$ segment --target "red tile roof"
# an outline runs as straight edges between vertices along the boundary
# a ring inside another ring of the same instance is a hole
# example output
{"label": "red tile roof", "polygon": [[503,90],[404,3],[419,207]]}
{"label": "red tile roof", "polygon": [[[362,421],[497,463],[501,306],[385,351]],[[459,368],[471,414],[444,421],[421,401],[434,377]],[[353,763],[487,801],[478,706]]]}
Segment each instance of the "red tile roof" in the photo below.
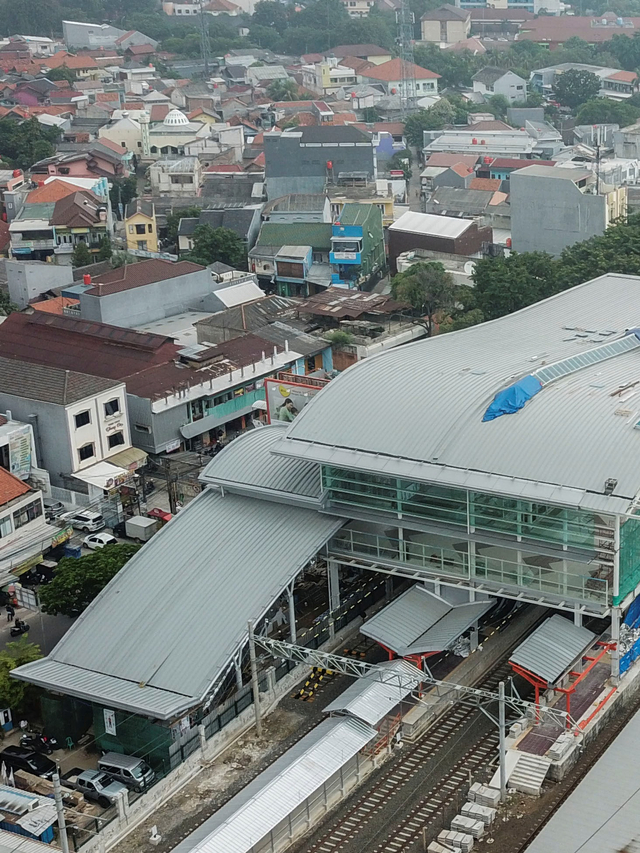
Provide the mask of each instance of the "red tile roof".
{"label": "red tile roof", "polygon": [[48,68],[52,69],[60,67],[66,67],[72,70],[91,70],[98,69],[97,63],[89,56],[76,56],[67,54],[62,56],[65,52],[60,52],[46,59],[43,64]]}
{"label": "red tile roof", "polygon": [[380,132],[385,131],[393,135],[402,135],[404,132],[404,122],[383,122],[375,122],[373,125],[374,132]]}
{"label": "red tile roof", "polygon": [[265,154],[266,153],[262,152],[252,161],[254,162],[250,165],[254,165],[259,166],[264,168],[266,163],[265,158]]}
{"label": "red tile roof", "polygon": [[324,56],[332,55],[338,58],[346,56],[351,56],[359,58],[369,56],[381,56],[390,55],[390,51],[373,44],[352,44],[350,45],[340,45],[330,49],[325,52]]}
{"label": "red tile roof", "polygon": [[126,265],[98,276],[93,280],[94,287],[86,292],[91,295],[102,296],[123,291],[204,270],[203,266],[187,261],[174,262],[157,259],[153,259]]}
{"label": "red tile roof", "polygon": [[631,83],[635,82],[638,78],[637,73],[632,71],[618,71],[605,78],[608,80],[612,80]]}
{"label": "red tile roof", "polygon": [[485,20],[490,21],[497,20],[514,21],[512,22],[523,21],[531,21],[535,18],[534,14],[523,9],[518,9],[512,8],[506,9],[482,8],[473,8],[469,10],[472,22]]}
{"label": "red tile roof", "polygon": [[501,185],[501,180],[499,179],[479,178],[477,177],[472,179],[467,189],[495,192],[499,190]]}
{"label": "red tile roof", "polygon": [[[624,18],[626,26],[615,26],[616,15],[609,18],[605,15],[597,17],[560,15],[551,17],[544,16],[527,22],[521,26],[519,39],[545,43],[561,44],[571,38],[577,37],[591,43],[601,43],[609,40],[615,35],[623,35],[633,37],[635,31],[640,30],[640,17]],[[611,22],[607,25],[602,25],[603,18]]]}
{"label": "red tile roof", "polygon": [[101,93],[96,93],[96,101],[101,102],[115,102],[119,103],[120,100],[118,92],[105,92]]}
{"label": "red tile roof", "polygon": [[68,297],[61,296],[45,300],[39,302],[31,303],[31,306],[34,310],[52,314],[63,315],[65,308],[80,304],[79,303],[79,299],[75,299]]}
{"label": "red tile roof", "polygon": [[100,137],[96,140],[101,145],[111,150],[121,156],[125,150],[122,146],[104,137]]}
{"label": "red tile roof", "polygon": [[459,162],[450,167],[451,171],[462,177],[466,177],[468,175],[473,171],[473,167],[464,164]]}
{"label": "red tile roof", "polygon": [[166,117],[173,105],[165,104],[155,104],[151,106],[150,115],[150,122],[159,122],[164,121],[165,116]]}
{"label": "red tile roof", "polygon": [[54,180],[28,193],[27,200],[28,203],[45,203],[56,202],[61,199],[78,191],[78,187],[62,180]]}
{"label": "red tile roof", "polygon": [[[402,59],[396,58],[376,66],[363,72],[361,76],[371,79],[387,82],[398,81],[402,79]],[[413,67],[416,79],[438,79],[440,75],[414,64]]]}
{"label": "red tile roof", "polygon": [[477,122],[468,126],[466,129],[472,131],[500,131],[505,130],[512,131],[515,129],[501,120],[486,120]]}
{"label": "red tile roof", "polygon": [[31,491],[30,487],[25,483],[4,469],[0,467],[0,505],[5,505],[11,501],[26,494]]}
{"label": "red tile roof", "polygon": [[243,171],[242,167],[238,164],[215,164],[206,168],[204,172],[229,173],[241,172]]}
{"label": "red tile roof", "polygon": [[125,50],[129,53],[136,56],[141,55],[149,55],[155,53],[155,48],[150,44],[144,44],[140,45],[131,45]]}

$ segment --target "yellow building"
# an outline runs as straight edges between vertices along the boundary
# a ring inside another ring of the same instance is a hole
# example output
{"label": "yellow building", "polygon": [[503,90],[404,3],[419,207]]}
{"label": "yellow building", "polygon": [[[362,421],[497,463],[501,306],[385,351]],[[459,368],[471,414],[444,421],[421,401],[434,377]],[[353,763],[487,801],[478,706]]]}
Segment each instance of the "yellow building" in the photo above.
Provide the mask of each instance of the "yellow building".
{"label": "yellow building", "polygon": [[135,199],[127,205],[125,213],[125,226],[127,246],[127,250],[141,250],[155,253],[159,251],[157,236],[157,227],[154,204],[140,199]]}

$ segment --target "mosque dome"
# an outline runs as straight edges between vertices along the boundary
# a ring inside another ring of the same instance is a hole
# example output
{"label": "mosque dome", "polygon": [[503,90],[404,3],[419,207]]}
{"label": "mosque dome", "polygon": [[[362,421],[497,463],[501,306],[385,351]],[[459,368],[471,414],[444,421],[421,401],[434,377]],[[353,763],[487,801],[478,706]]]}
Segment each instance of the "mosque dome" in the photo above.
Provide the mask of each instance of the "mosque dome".
{"label": "mosque dome", "polygon": [[164,125],[173,127],[180,126],[184,126],[189,124],[189,119],[183,112],[178,109],[172,109],[166,116],[163,122]]}

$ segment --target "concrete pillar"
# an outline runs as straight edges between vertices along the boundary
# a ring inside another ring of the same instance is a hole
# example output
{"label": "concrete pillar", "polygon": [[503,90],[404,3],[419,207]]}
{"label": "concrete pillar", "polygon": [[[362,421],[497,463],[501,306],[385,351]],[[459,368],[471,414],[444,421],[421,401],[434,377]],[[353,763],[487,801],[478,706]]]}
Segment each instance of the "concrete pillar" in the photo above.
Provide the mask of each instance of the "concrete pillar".
{"label": "concrete pillar", "polygon": [[385,577],[385,601],[387,602],[391,601],[393,594],[393,577],[389,575]]}
{"label": "concrete pillar", "polygon": [[582,627],[582,613],[580,607],[577,603],[574,610],[574,625],[578,627]]}
{"label": "concrete pillar", "polygon": [[198,731],[200,744],[201,754],[203,759],[206,758],[206,734],[204,725],[200,724],[198,727]]}
{"label": "concrete pillar", "polygon": [[478,628],[477,623],[472,627],[470,634],[470,650],[471,652],[475,651],[478,647],[479,643],[478,642]]}
{"label": "concrete pillar", "polygon": [[243,687],[243,682],[241,664],[241,656],[240,654],[234,657],[234,666],[236,682],[236,686],[239,691]]}
{"label": "concrete pillar", "polygon": [[290,640],[291,644],[296,644],[297,639],[296,626],[295,601],[294,598],[294,585],[293,582],[287,590],[289,611],[289,618]]}
{"label": "concrete pillar", "polygon": [[329,608],[330,612],[337,610],[340,605],[339,565],[336,560],[331,558],[328,560],[327,573]]}
{"label": "concrete pillar", "polygon": [[468,543],[468,570],[470,579],[474,579],[476,572],[476,542],[469,540]]}
{"label": "concrete pillar", "polygon": [[619,607],[613,607],[611,613],[611,633],[612,641],[616,643],[616,647],[611,653],[611,677],[614,684],[617,684],[619,679],[619,651],[618,647],[620,636],[620,623],[621,611]]}

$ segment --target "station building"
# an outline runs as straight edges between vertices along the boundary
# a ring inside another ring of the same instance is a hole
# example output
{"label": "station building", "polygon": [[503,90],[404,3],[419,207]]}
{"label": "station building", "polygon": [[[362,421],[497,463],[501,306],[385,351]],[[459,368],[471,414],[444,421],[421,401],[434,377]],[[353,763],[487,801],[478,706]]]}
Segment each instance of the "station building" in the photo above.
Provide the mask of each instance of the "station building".
{"label": "station building", "polygon": [[[290,423],[256,430],[233,442],[202,473],[203,492],[141,549],[98,597],[47,657],[13,671],[13,676],[42,687],[51,713],[92,725],[100,747],[147,755],[158,763],[175,753],[175,743],[202,718],[213,735],[233,717],[232,704],[219,702],[236,680],[236,711],[252,702],[241,668],[247,645],[247,620],[263,626],[285,602],[290,640],[297,642],[295,582],[320,556],[326,564],[326,613],[335,620],[334,630],[349,623],[341,596],[345,575],[359,571],[364,579],[396,577],[423,585],[452,605],[442,610],[467,628],[474,617],[458,605],[479,602],[478,615],[487,599],[510,598],[562,614],[567,627],[579,629],[587,619],[609,625],[606,678],[614,686],[633,669],[619,664],[619,627],[640,586],[640,278],[610,273],[496,321],[396,348],[355,364],[329,383]],[[422,649],[414,635],[398,639],[397,651]],[[115,723],[105,730],[104,709],[115,711]],[[395,596],[399,624],[406,619]]]}

